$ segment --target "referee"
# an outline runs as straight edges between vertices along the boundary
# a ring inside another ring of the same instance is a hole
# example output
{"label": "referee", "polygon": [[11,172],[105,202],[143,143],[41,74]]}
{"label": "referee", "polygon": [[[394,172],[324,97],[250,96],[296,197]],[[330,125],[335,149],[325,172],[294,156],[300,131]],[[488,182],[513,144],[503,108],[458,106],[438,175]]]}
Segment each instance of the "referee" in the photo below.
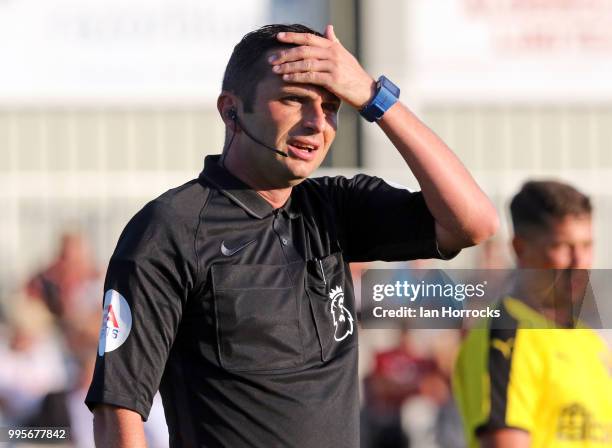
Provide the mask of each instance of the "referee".
{"label": "referee", "polygon": [[[481,242],[493,234],[499,224],[495,209],[462,165],[443,142],[398,101],[399,89],[383,75],[376,82],[341,44],[328,24],[324,36],[302,25],[268,25],[246,35],[234,49],[226,69],[217,107],[227,130],[222,155],[207,157],[200,177],[169,191],[146,205],[125,227],[110,262],[105,283],[104,313],[94,377],[85,403],[93,410],[96,443],[100,447],[144,447],[142,421],[147,419],[155,391],[161,392],[172,447],[358,447],[357,321],[348,262],[452,257],[462,248]],[[381,179],[363,175],[307,179],[321,164],[335,138],[341,100],[359,111],[367,121],[376,122],[401,154],[423,190],[415,193],[392,187]]]}

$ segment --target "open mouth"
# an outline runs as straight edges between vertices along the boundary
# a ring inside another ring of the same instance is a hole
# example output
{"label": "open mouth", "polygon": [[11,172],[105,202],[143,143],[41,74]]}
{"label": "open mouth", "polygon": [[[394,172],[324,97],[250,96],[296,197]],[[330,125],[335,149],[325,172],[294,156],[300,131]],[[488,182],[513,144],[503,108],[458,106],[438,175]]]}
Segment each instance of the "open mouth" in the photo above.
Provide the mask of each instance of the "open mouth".
{"label": "open mouth", "polygon": [[287,145],[289,152],[295,157],[304,160],[312,160],[315,156],[318,149],[318,145],[309,143],[310,142],[291,140]]}
{"label": "open mouth", "polygon": [[316,147],[315,149],[314,145],[303,144],[303,143],[294,142],[289,145],[300,150],[310,153],[316,150]]}

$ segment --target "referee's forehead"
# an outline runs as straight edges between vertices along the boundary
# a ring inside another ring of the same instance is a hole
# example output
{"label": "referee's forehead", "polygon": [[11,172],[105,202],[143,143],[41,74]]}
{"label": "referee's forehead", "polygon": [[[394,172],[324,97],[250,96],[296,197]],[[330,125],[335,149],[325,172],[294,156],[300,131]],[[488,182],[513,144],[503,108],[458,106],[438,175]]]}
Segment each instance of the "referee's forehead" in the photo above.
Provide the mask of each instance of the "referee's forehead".
{"label": "referee's forehead", "polygon": [[316,96],[321,98],[322,102],[327,103],[334,103],[341,104],[340,98],[325,88],[319,85],[302,83],[295,83],[284,81],[281,75],[277,74],[272,71],[272,66],[267,62],[267,58],[282,47],[279,47],[266,52],[262,58],[262,60],[265,65],[263,69],[263,75],[256,86],[255,98],[259,92],[260,87],[265,84],[269,88],[275,88],[282,92],[291,93],[312,97]]}

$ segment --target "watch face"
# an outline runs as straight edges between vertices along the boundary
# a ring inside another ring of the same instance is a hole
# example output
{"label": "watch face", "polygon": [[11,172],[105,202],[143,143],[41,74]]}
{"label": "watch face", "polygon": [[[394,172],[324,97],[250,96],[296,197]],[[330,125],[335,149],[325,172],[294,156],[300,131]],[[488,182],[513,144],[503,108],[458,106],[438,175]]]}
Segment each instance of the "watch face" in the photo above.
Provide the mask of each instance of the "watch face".
{"label": "watch face", "polygon": [[384,76],[380,76],[377,82],[377,90],[375,96],[370,101],[370,102],[361,109],[360,114],[370,122],[376,121],[381,118],[386,111],[398,101],[400,89],[396,86]]}
{"label": "watch face", "polygon": [[381,85],[395,96],[399,98],[400,90],[400,89],[387,78],[385,76],[381,76],[380,79]]}

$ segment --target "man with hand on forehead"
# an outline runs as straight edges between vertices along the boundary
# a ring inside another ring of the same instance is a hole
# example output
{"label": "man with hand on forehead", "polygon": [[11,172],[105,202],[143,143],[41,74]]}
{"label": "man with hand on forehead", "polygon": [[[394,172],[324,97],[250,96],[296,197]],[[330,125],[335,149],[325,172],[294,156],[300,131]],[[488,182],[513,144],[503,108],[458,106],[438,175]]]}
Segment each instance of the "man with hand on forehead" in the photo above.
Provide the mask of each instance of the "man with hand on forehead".
{"label": "man with hand on forehead", "polygon": [[[222,155],[207,157],[200,177],[174,189],[147,204],[126,226],[110,262],[105,285],[104,317],[95,373],[86,402],[95,413],[95,433],[98,446],[143,447],[142,420],[147,418],[156,389],[161,391],[172,447],[278,447],[354,447],[359,446],[356,312],[349,262],[453,257],[463,248],[488,239],[498,227],[497,212],[458,159],[443,142],[398,101],[399,89],[384,76],[375,81],[337,39],[330,25],[322,35],[302,25],[268,25],[246,35],[235,48],[227,66],[217,106],[227,131]],[[321,164],[334,139],[341,100],[358,110],[366,120],[377,123],[397,148],[421,186],[422,192],[409,192],[371,176],[308,178]]]}

